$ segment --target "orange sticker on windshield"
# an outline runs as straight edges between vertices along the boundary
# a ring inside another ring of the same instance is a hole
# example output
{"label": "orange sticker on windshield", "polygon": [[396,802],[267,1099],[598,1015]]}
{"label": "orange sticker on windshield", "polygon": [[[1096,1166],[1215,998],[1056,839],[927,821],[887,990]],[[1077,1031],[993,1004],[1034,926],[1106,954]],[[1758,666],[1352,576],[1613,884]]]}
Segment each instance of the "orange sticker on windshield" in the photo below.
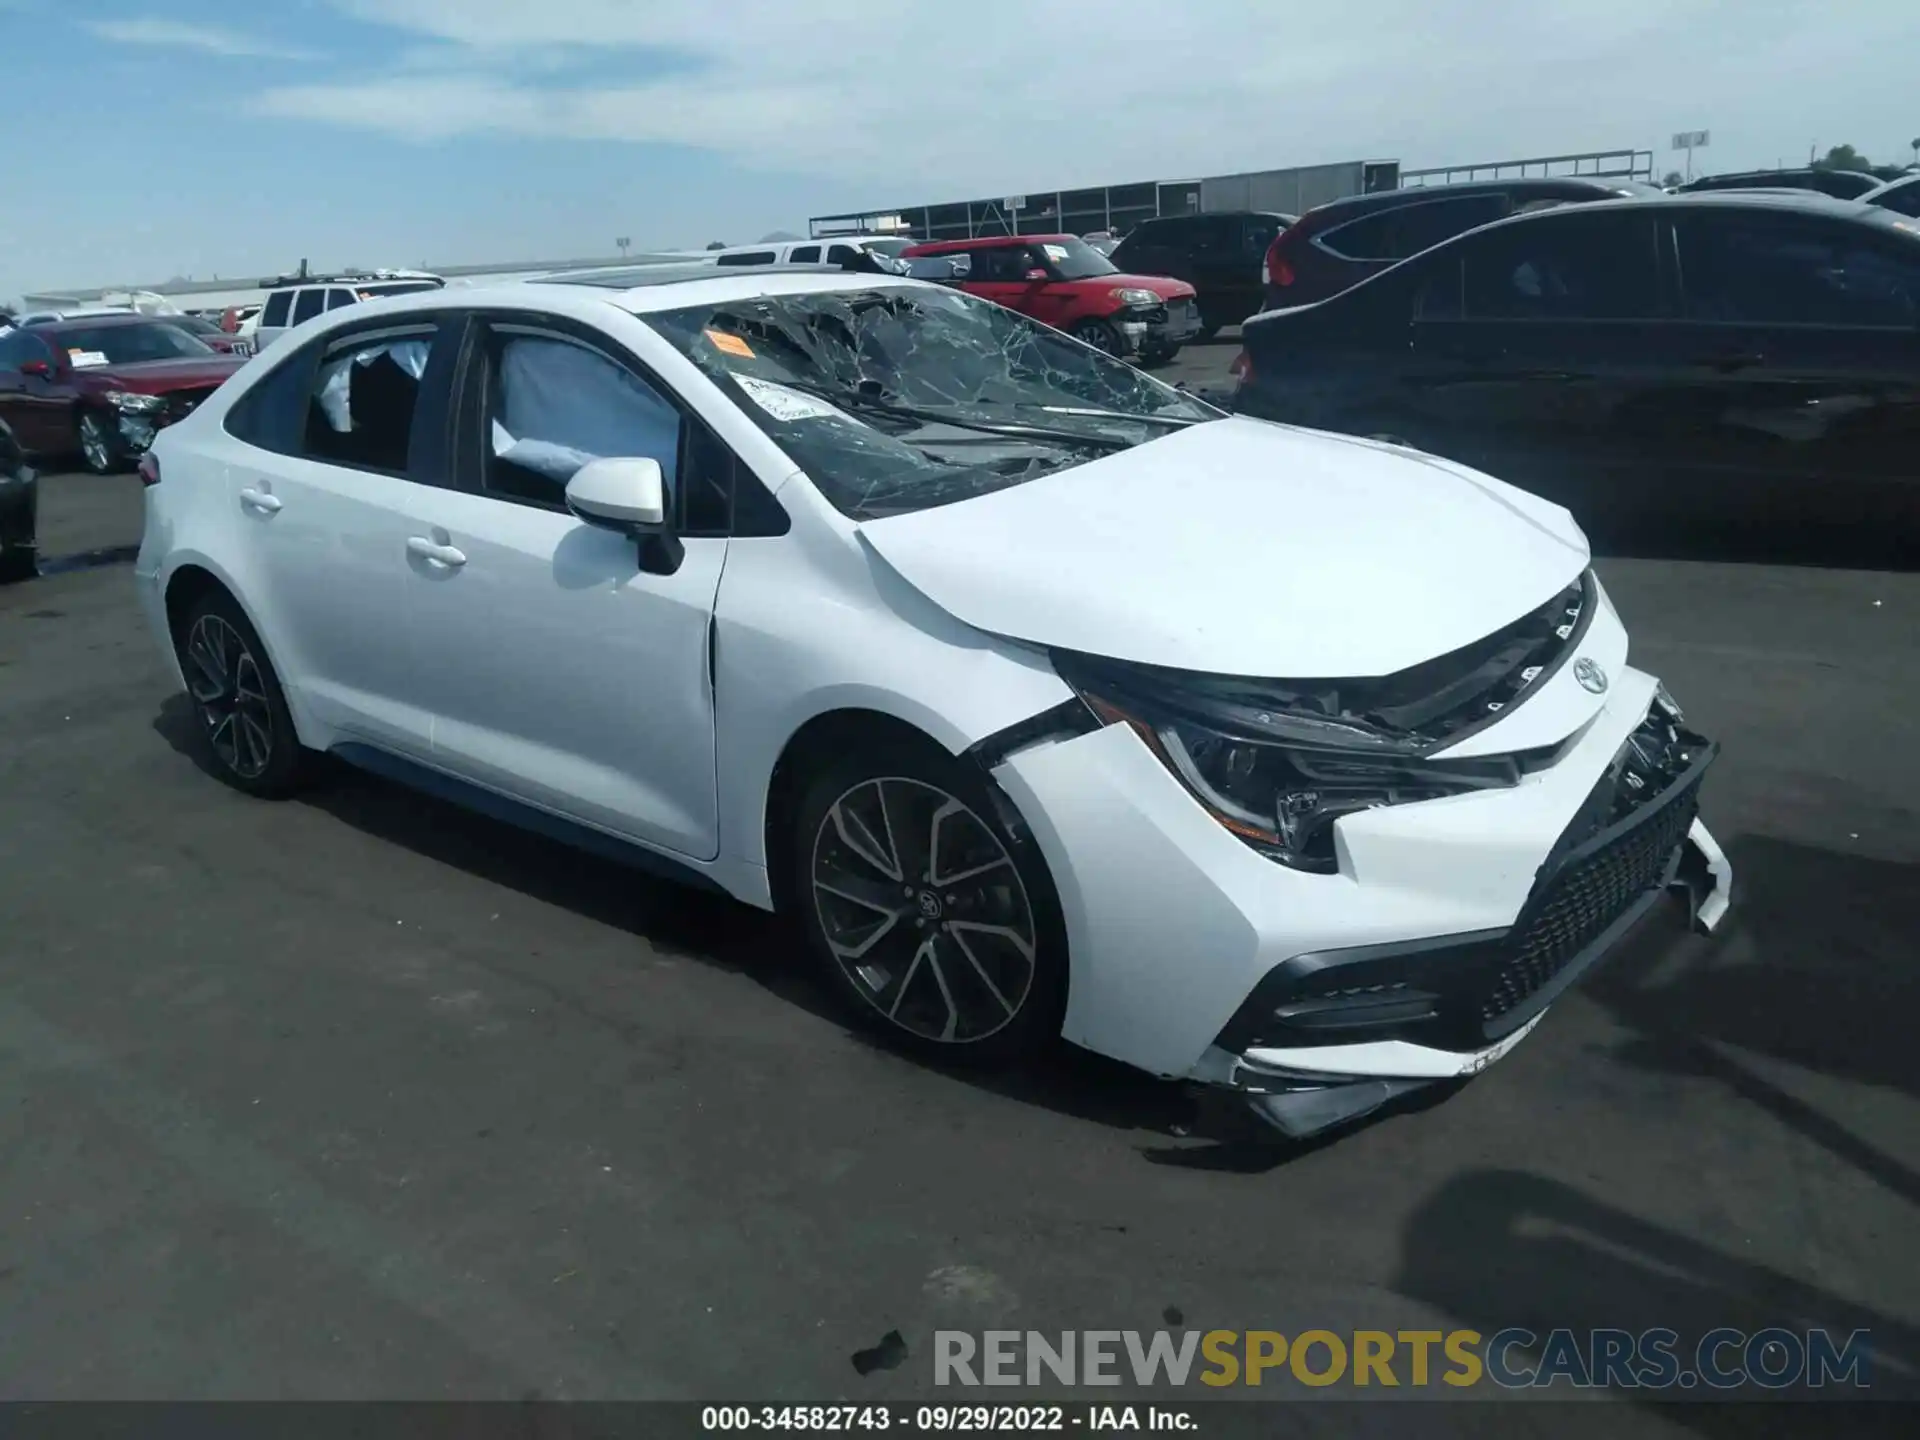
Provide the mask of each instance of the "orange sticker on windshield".
{"label": "orange sticker on windshield", "polygon": [[742,358],[755,358],[754,353],[745,340],[734,334],[707,329],[704,334],[714,347],[724,353]]}

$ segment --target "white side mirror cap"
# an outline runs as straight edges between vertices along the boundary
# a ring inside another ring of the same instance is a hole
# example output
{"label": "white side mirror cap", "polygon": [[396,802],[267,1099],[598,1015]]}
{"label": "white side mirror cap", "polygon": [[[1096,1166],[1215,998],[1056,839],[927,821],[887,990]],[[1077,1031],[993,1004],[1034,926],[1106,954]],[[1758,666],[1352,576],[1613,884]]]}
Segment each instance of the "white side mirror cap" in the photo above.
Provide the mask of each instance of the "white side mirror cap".
{"label": "white side mirror cap", "polygon": [[592,460],[580,468],[566,486],[565,497],[570,510],[585,521],[624,531],[658,531],[667,524],[667,498],[663,471],[657,459],[633,457],[610,457]]}

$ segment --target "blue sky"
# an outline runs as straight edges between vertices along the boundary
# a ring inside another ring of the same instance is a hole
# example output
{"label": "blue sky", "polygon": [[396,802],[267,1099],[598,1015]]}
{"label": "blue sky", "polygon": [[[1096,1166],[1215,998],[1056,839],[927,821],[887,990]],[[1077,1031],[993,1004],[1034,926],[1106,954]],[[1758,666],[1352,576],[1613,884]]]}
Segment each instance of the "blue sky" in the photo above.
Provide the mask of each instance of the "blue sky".
{"label": "blue sky", "polygon": [[0,298],[48,287],[269,274],[299,261],[408,265],[603,255],[624,235],[639,248],[749,240],[831,210],[1369,157],[1426,165],[1627,146],[1664,150],[1673,130],[1711,128],[1703,169],[1757,166],[1846,140],[1879,159],[1907,159],[1920,127],[1909,80],[1920,41],[1920,6],[1906,0],[1355,0],[1329,7],[1242,0],[972,0],[966,5],[902,0],[0,0],[0,41],[14,126],[0,211]]}

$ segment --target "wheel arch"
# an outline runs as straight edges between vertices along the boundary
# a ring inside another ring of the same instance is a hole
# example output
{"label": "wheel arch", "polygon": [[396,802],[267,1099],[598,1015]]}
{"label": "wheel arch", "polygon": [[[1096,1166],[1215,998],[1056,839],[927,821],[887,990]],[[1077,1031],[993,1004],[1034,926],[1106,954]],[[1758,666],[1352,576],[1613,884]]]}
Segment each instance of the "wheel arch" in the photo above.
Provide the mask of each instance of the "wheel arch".
{"label": "wheel arch", "polygon": [[209,593],[220,593],[240,611],[265,651],[268,664],[274,667],[300,742],[318,750],[326,747],[316,743],[322,731],[308,712],[303,695],[289,677],[275,633],[261,623],[260,615],[248,604],[228,574],[206,556],[195,553],[180,557],[169,566],[162,588],[162,606],[170,636],[177,638],[182,623],[194,604]]}
{"label": "wheel arch", "polygon": [[965,751],[943,742],[923,726],[894,713],[851,702],[813,714],[788,737],[770,773],[762,814],[762,840],[772,906],[776,912],[785,911],[793,899],[792,880],[783,861],[805,781],[814,767],[844,747],[887,743],[929,748],[955,760]]}

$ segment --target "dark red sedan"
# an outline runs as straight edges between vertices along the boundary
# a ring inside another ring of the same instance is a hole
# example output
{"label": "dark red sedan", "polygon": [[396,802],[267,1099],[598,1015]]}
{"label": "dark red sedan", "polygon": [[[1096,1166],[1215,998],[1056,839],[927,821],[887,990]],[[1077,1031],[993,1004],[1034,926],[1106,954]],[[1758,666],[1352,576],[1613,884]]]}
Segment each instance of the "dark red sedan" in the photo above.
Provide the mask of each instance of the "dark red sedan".
{"label": "dark red sedan", "polygon": [[159,429],[187,415],[247,360],[220,353],[166,318],[130,315],[45,323],[0,333],[0,419],[27,454],[62,459],[78,455],[89,470],[103,474],[124,468],[147,449]]}

